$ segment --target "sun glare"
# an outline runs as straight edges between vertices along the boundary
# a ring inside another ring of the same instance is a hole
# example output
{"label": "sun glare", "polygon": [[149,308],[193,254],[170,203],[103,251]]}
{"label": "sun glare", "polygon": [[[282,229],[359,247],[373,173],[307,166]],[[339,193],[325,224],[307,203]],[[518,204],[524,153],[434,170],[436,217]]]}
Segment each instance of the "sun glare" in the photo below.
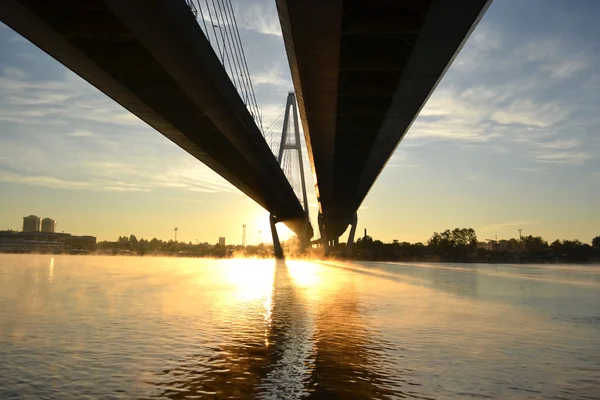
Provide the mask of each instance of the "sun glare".
{"label": "sun glare", "polygon": [[298,261],[289,261],[287,264],[288,271],[294,282],[298,287],[314,286],[318,285],[321,281],[320,270],[320,265],[312,262]]}
{"label": "sun glare", "polygon": [[271,260],[254,260],[250,259],[244,260],[236,259],[235,261],[224,265],[221,271],[225,278],[227,283],[233,286],[236,300],[246,302],[256,300],[270,295],[272,289],[274,274],[274,265]]}
{"label": "sun glare", "polygon": [[[263,243],[268,244],[272,244],[272,236],[268,212],[262,212],[254,218],[254,224],[247,224],[247,244],[258,244]],[[295,236],[294,232],[293,232],[282,223],[276,225],[280,240],[285,241]]]}

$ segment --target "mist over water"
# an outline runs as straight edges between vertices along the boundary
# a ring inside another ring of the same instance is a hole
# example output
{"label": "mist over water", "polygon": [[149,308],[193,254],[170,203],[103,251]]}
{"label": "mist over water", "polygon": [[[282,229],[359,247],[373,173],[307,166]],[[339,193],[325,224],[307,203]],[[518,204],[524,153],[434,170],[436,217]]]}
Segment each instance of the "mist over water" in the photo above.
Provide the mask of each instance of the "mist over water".
{"label": "mist over water", "polygon": [[301,398],[388,399],[395,398],[600,399],[600,266],[355,263],[235,259],[225,260],[138,257],[0,255],[0,398],[51,398],[62,399],[99,398]]}

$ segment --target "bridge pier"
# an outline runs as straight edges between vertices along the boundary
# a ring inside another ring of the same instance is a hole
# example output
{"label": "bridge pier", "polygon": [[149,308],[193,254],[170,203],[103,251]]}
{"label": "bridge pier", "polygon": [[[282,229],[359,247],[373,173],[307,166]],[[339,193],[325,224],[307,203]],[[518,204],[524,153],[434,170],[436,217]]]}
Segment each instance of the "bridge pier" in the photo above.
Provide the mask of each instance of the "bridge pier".
{"label": "bridge pier", "polygon": [[319,213],[318,216],[318,220],[317,222],[320,233],[321,243],[324,249],[325,256],[329,254],[329,241],[328,241],[326,236],[326,232],[323,221],[323,217],[321,213]]}
{"label": "bridge pier", "polygon": [[357,217],[357,213],[355,213],[352,219],[351,226],[351,228],[346,246],[346,251],[345,251],[347,256],[351,256],[352,254],[353,249],[354,241],[357,225],[358,218]]}
{"label": "bridge pier", "polygon": [[305,254],[311,246],[311,242],[310,239],[312,236],[311,228],[309,224],[308,219],[307,221],[305,231],[305,232],[306,233],[297,235],[300,242],[300,249],[301,253]]}
{"label": "bridge pier", "polygon": [[272,236],[273,245],[275,258],[279,260],[283,260],[284,259],[284,255],[283,251],[275,225],[276,225],[275,217],[271,213],[269,217],[269,218]]}

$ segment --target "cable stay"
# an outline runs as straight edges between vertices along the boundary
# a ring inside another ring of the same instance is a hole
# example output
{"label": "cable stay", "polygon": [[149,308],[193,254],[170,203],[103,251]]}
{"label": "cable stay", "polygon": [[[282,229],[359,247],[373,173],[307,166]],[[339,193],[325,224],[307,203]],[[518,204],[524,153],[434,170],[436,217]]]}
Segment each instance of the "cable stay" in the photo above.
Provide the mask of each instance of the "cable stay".
{"label": "cable stay", "polygon": [[230,79],[259,129],[264,135],[261,110],[257,103],[243,46],[231,0],[185,0],[189,8],[222,64]]}

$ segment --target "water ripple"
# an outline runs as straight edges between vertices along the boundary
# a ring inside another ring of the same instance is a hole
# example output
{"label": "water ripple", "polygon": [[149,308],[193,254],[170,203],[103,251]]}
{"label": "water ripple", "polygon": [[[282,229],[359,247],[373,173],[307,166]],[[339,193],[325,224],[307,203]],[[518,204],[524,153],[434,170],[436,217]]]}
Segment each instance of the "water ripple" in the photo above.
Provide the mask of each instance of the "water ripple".
{"label": "water ripple", "polygon": [[599,399],[600,387],[600,337],[597,311],[600,307],[597,285],[576,283],[597,273],[582,266],[564,269],[565,283],[561,283],[561,268],[494,266],[411,265],[376,263],[362,264],[258,261],[254,260],[194,260],[159,258],[140,258],[1,255],[0,266],[0,399],[160,398],[177,399],[210,398],[311,399],[332,398],[357,399],[453,399],[494,398]]}

